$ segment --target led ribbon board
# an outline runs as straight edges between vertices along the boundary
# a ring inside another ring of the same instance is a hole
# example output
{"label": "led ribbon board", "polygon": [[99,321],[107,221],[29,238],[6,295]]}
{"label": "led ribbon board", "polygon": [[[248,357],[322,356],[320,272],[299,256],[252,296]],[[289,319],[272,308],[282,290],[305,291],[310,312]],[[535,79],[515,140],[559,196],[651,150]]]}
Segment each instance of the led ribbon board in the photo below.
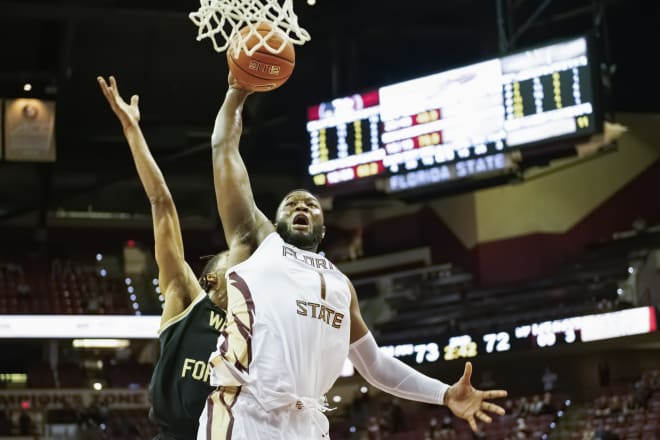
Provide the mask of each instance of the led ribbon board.
{"label": "led ribbon board", "polygon": [[104,315],[0,315],[0,338],[66,339],[81,338],[109,338],[146,339],[157,338],[157,332],[160,327],[161,316]]}
{"label": "led ribbon board", "polygon": [[608,313],[580,316],[521,325],[511,329],[477,335],[453,335],[445,340],[384,346],[380,349],[392,356],[400,358],[406,362],[420,364],[446,360],[446,361],[496,353],[513,352],[534,349],[544,349],[555,346],[585,343],[628,336],[650,333],[657,330],[657,324],[655,308],[650,306],[629,309]]}

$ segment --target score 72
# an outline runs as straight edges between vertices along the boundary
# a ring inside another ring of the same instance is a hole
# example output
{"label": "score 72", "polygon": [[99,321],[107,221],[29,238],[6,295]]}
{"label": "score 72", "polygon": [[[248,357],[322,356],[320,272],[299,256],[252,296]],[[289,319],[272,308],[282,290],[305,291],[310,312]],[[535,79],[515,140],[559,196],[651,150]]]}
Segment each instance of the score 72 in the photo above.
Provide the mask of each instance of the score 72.
{"label": "score 72", "polygon": [[506,332],[501,332],[497,333],[492,333],[484,335],[483,339],[486,344],[486,353],[492,353],[493,351],[502,352],[509,351],[511,347],[510,342],[510,335]]}

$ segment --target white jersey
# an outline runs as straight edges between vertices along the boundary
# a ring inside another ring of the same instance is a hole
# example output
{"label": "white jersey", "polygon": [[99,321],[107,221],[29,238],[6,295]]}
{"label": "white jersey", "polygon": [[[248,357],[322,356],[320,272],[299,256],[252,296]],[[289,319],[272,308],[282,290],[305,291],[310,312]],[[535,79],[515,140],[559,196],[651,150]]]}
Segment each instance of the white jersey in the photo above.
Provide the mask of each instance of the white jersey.
{"label": "white jersey", "polygon": [[214,367],[211,380],[212,386],[240,387],[251,395],[268,411],[301,402],[317,402],[324,397],[339,376],[348,353],[350,340],[350,313],[351,293],[348,279],[330,261],[316,253],[305,251],[286,243],[274,232],[267,236],[250,258],[227,270],[228,303],[226,331],[219,337],[217,351],[211,355],[211,363]]}

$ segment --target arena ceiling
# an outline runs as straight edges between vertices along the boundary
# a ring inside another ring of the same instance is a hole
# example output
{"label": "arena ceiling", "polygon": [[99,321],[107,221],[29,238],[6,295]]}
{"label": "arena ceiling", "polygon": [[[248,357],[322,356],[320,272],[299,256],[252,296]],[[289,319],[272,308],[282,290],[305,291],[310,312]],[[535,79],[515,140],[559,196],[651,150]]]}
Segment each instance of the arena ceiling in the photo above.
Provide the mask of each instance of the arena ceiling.
{"label": "arena ceiling", "polygon": [[[209,142],[213,119],[225,93],[227,70],[224,56],[214,52],[208,42],[195,41],[196,29],[186,15],[199,5],[193,0],[0,0],[0,97],[21,97],[24,82],[33,83],[32,95],[57,101],[57,161],[52,164],[0,163],[0,223],[39,224],[50,211],[83,211],[148,214],[149,210],[118,123],[102,97],[95,80],[97,75],[115,74],[124,95],[140,93],[143,130],[169,184],[183,219],[215,217],[211,177]],[[303,0],[294,1],[301,24],[311,32],[312,41],[297,50],[297,65],[291,80],[278,91],[252,96],[245,110],[245,133],[242,152],[251,174],[257,201],[269,214],[285,190],[304,184],[307,156],[305,118],[307,106],[336,97],[496,56],[499,48],[496,0],[320,0],[312,7]],[[577,34],[597,28],[604,33],[608,57],[615,68],[610,109],[620,111],[658,111],[660,107],[658,80],[651,66],[657,38],[651,33],[659,16],[657,2],[600,1],[592,0],[501,0],[505,13],[503,26],[512,25],[510,34],[518,32],[517,48]],[[604,16],[596,12],[604,6]]]}

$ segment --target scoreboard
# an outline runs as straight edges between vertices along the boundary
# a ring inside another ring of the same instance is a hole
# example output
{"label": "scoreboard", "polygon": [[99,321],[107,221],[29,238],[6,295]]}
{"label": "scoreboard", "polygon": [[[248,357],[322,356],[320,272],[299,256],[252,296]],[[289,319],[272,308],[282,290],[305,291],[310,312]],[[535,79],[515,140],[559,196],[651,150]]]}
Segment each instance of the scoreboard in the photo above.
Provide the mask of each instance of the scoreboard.
{"label": "scoreboard", "polygon": [[379,92],[375,91],[334,100],[309,109],[307,126],[311,144],[311,162],[309,170],[315,185],[320,186],[329,185],[358,178],[379,174],[383,171],[384,152],[381,147],[380,138]]}
{"label": "scoreboard", "polygon": [[561,319],[519,325],[511,329],[503,329],[489,333],[453,335],[438,340],[383,346],[379,348],[386,353],[410,364],[419,364],[462,359],[480,356],[487,356],[497,353],[518,352],[539,349],[545,349],[562,345],[575,345],[622,337],[657,332],[656,310],[653,306],[647,306],[600,314],[578,316]]}
{"label": "scoreboard", "polygon": [[[419,176],[432,176],[424,170],[448,176],[446,180],[460,178],[455,169],[469,169],[468,176],[505,169],[511,166],[510,153],[557,140],[587,136],[596,132],[600,121],[597,117],[591,56],[587,39],[582,37],[387,86],[365,93],[337,99],[309,108],[307,127],[311,148],[308,172],[315,186],[322,187],[380,176],[388,181],[383,187],[386,192],[395,192],[413,187]],[[484,159],[493,155],[500,155],[495,161]],[[431,179],[421,179],[425,184],[436,183]]]}

